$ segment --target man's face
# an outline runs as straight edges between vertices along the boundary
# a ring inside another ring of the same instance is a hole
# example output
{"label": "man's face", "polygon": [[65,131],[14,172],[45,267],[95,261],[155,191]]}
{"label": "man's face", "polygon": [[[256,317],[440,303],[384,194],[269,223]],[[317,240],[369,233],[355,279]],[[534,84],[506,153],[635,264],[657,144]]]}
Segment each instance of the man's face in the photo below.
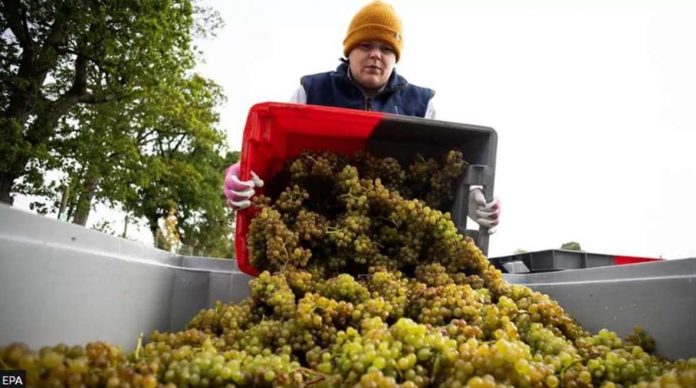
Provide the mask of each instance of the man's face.
{"label": "man's face", "polygon": [[396,55],[393,49],[388,45],[384,43],[375,41],[369,42],[362,42],[352,49],[348,56],[352,78],[367,91],[376,91],[387,82],[393,70],[394,65],[396,61]]}

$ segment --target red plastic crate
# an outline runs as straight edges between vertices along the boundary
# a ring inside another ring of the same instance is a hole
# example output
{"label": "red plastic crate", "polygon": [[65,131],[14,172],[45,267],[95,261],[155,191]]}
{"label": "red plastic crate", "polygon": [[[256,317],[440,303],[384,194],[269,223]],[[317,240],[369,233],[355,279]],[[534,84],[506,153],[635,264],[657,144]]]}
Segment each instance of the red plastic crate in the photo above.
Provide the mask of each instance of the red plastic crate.
{"label": "red plastic crate", "polygon": [[[240,172],[240,179],[245,180],[250,179],[252,170],[263,179],[267,179],[282,170],[285,161],[300,154],[305,149],[316,149],[351,155],[365,148],[366,141],[373,129],[382,119],[382,113],[290,104],[265,103],[253,106],[249,113],[243,137]],[[249,208],[238,212],[236,217],[235,240],[237,260],[240,270],[255,277],[260,272],[249,263],[245,236],[248,231],[250,220],[253,216],[253,209]],[[263,187],[259,192],[263,193]]]}
{"label": "red plastic crate", "polygon": [[[427,156],[440,156],[444,151],[454,148],[461,150],[469,163],[484,167],[480,179],[486,190],[486,195],[492,197],[497,136],[491,128],[373,112],[319,106],[268,102],[255,105],[250,109],[243,136],[240,175],[241,180],[250,179],[252,170],[263,180],[270,179],[283,168],[285,161],[298,155],[304,150],[330,151],[347,155],[352,155],[364,149],[379,157],[390,156],[403,161],[418,152]],[[250,264],[246,242],[246,237],[254,210],[250,208],[237,212],[235,235],[236,256],[240,270],[255,277],[260,272]],[[455,223],[460,229],[466,227],[466,216],[463,201],[467,198],[459,194],[451,211]],[[486,240],[483,249],[488,248]],[[263,194],[263,188],[258,191]]]}
{"label": "red plastic crate", "polygon": [[615,265],[622,265],[640,263],[659,261],[661,261],[664,259],[658,258],[647,258],[643,257],[625,256],[614,256]]}

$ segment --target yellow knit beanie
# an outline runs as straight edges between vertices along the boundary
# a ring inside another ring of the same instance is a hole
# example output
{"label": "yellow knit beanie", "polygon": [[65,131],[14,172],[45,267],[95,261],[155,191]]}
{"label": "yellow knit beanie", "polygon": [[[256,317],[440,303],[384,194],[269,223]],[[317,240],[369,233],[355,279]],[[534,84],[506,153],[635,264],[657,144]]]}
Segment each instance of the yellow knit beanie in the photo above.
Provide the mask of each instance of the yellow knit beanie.
{"label": "yellow knit beanie", "polygon": [[353,18],[349,26],[346,37],[343,43],[344,47],[344,55],[347,57],[352,49],[362,42],[373,41],[379,41],[389,45],[395,50],[396,60],[398,63],[403,43],[402,28],[401,21],[392,6],[381,1],[376,0],[362,8]]}

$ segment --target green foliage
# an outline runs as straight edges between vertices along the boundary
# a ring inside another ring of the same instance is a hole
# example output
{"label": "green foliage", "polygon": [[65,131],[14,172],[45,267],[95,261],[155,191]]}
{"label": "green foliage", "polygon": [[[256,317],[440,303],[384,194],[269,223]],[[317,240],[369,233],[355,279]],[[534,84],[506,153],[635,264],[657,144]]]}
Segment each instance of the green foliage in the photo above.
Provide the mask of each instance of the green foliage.
{"label": "green foliage", "polygon": [[[63,192],[68,188],[67,213],[70,220],[84,225],[95,203],[119,206],[132,215],[146,218],[153,232],[159,218],[172,206],[177,207],[185,243],[221,256],[230,255],[231,235],[233,217],[221,195],[223,171],[227,163],[237,157],[225,149],[223,131],[215,127],[219,119],[215,109],[224,99],[219,85],[192,72],[196,52],[192,42],[192,35],[212,35],[222,22],[215,11],[193,6],[190,0],[160,0],[52,1],[25,0],[2,2],[0,8],[0,87],[0,201],[11,203],[13,194],[32,194],[43,198],[31,206],[44,214],[57,209]],[[52,182],[44,179],[48,171],[58,171],[61,178]]]}
{"label": "green foliage", "polygon": [[[54,138],[59,119],[71,119],[75,108],[79,106],[133,98],[134,94],[146,87],[168,83],[170,78],[178,78],[195,64],[190,30],[195,26],[193,8],[188,0],[139,2],[134,0],[88,1],[65,0],[61,1],[25,0],[3,2],[0,9],[0,28],[3,32],[0,47],[1,68],[0,73],[0,129],[3,140],[0,152],[0,200],[11,203],[10,193],[23,193],[27,190],[43,186],[41,170],[50,159],[50,143]],[[25,185],[16,186],[17,178],[23,178]]]}
{"label": "green foliage", "polygon": [[107,220],[100,220],[91,227],[91,229],[96,230],[113,236],[117,235],[111,222]]}
{"label": "green foliage", "polygon": [[577,251],[581,251],[582,249],[579,243],[578,242],[570,241],[571,242],[567,242],[561,245],[560,249],[571,250]]}

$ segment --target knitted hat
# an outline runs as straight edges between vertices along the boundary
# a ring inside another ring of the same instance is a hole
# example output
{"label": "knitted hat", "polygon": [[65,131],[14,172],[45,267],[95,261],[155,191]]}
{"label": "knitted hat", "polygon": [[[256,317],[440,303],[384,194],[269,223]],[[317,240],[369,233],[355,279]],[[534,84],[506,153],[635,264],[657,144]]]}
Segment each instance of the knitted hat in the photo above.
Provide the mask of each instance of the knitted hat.
{"label": "knitted hat", "polygon": [[403,42],[401,21],[392,6],[381,1],[376,0],[362,8],[353,18],[349,26],[346,37],[344,41],[344,55],[347,57],[352,49],[362,42],[375,41],[379,41],[389,45],[394,49],[397,61],[399,60]]}

